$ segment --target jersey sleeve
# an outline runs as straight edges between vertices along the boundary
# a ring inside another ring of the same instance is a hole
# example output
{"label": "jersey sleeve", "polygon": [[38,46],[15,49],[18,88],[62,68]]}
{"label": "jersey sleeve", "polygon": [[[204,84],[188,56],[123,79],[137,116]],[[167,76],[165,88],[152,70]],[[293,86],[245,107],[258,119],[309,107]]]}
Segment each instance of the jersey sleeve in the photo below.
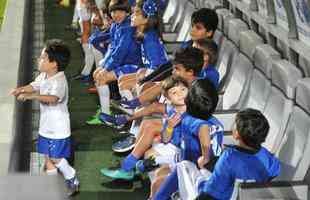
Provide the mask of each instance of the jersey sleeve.
{"label": "jersey sleeve", "polygon": [[232,169],[230,166],[234,164],[229,160],[229,155],[227,151],[225,151],[219,159],[216,164],[213,172],[209,179],[200,183],[199,182],[198,189],[199,193],[205,193],[210,195],[216,199],[229,199],[229,195],[230,196],[233,189],[234,183],[234,177]]}
{"label": "jersey sleeve", "polygon": [[64,98],[66,94],[66,83],[60,80],[58,80],[54,82],[53,83],[50,90],[49,95],[57,96],[59,98],[58,102],[61,102]]}
{"label": "jersey sleeve", "polygon": [[36,91],[40,91],[40,85],[42,80],[44,80],[45,74],[46,73],[40,73],[39,76],[36,77],[34,81],[29,84],[33,87],[33,89]]}

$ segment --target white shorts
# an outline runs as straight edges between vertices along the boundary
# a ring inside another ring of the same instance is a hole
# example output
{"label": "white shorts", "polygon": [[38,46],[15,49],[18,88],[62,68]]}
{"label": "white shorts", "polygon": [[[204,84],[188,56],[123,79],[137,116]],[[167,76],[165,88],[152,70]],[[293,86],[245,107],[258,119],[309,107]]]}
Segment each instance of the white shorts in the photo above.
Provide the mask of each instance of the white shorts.
{"label": "white shorts", "polygon": [[161,156],[174,157],[178,154],[180,153],[180,149],[174,145],[170,143],[166,144],[162,143],[158,143],[158,144],[153,145],[153,149]]}

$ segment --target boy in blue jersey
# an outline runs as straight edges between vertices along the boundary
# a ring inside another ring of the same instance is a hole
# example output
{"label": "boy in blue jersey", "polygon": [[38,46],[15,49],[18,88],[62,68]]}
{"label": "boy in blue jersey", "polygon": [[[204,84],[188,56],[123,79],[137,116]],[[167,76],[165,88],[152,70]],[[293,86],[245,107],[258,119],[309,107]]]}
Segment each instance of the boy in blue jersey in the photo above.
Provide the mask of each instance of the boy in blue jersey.
{"label": "boy in blue jersey", "polygon": [[210,199],[228,200],[233,196],[234,186],[236,182],[254,182],[265,183],[270,181],[280,174],[280,163],[278,159],[265,148],[260,145],[265,141],[269,131],[269,124],[266,118],[260,111],[252,109],[246,109],[237,113],[235,123],[235,127],[233,131],[233,138],[238,141],[238,145],[232,146],[228,146],[220,157],[216,164],[213,172],[211,176],[207,178],[199,178],[196,182],[198,186],[198,190],[199,194],[198,199],[205,199],[212,198]]}
{"label": "boy in blue jersey", "polygon": [[[219,157],[222,151],[223,130],[223,125],[215,118],[212,115],[215,110],[218,100],[218,94],[213,84],[207,79],[199,79],[194,81],[185,101],[187,109],[186,113],[182,116],[181,127],[181,160],[187,160],[193,162],[201,168],[207,163],[215,157]],[[170,175],[166,178],[166,176],[163,176],[156,180],[161,183],[159,191],[155,195],[153,199],[160,200],[170,199],[171,194],[177,191],[178,187],[176,168],[173,168]]]}
{"label": "boy in blue jersey", "polygon": [[[122,163],[121,169],[111,170],[105,168],[101,170],[102,175],[117,179],[123,179],[130,180],[134,178],[134,172],[136,165],[141,157],[142,157],[151,146],[155,137],[161,134],[161,139],[160,143],[153,146],[148,152],[148,154],[156,155],[153,166],[160,164],[170,164],[174,159],[175,155],[179,153],[180,139],[180,128],[179,124],[181,115],[186,109],[184,101],[188,92],[188,83],[180,78],[174,78],[176,79],[169,78],[164,81],[163,88],[163,93],[169,103],[154,103],[138,111],[131,117],[123,119],[118,118],[117,120],[133,120],[156,113],[164,114],[164,116],[161,123],[156,124],[150,129],[141,129],[140,137],[137,140],[137,144],[134,149],[125,159]],[[145,171],[146,166],[141,162],[139,165],[139,171]]]}

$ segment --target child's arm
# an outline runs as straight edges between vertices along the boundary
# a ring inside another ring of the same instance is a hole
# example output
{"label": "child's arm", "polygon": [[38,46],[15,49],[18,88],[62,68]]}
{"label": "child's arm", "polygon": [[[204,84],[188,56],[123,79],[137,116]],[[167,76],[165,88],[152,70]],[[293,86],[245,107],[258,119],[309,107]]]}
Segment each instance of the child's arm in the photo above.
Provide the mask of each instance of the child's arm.
{"label": "child's arm", "polygon": [[198,160],[197,162],[200,168],[203,168],[206,163],[207,163],[209,159],[209,154],[208,156],[211,141],[209,133],[209,127],[206,125],[204,125],[200,127],[199,132],[199,139],[201,147],[201,151],[202,155],[201,156]]}
{"label": "child's arm", "polygon": [[18,96],[19,94],[26,93],[33,93],[35,91],[33,87],[30,85],[24,85],[26,86],[18,87],[14,89],[10,92],[11,95]]}
{"label": "child's arm", "polygon": [[41,95],[37,93],[23,93],[25,94],[21,94],[16,98],[21,101],[32,100],[37,100],[43,103],[50,104],[54,104],[58,102],[59,98],[59,97],[52,95]]}
{"label": "child's arm", "polygon": [[133,116],[129,117],[128,121],[130,121],[140,118],[144,116],[148,116],[155,113],[165,113],[165,104],[160,103],[156,102],[154,103],[153,103],[148,106],[144,107],[136,112],[135,112]]}

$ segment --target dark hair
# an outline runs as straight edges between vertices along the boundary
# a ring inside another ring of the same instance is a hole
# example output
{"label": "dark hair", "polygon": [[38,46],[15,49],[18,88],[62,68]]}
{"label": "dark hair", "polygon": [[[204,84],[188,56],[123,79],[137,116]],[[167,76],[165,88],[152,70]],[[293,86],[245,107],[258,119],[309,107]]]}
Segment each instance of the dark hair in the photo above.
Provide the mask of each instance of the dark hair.
{"label": "dark hair", "polygon": [[192,14],[191,19],[192,24],[194,24],[201,23],[205,28],[208,32],[211,31],[213,31],[213,34],[216,30],[218,25],[218,16],[215,10],[207,8],[202,8],[196,11]]}
{"label": "dark hair", "polygon": [[214,65],[216,64],[218,56],[218,47],[216,43],[212,40],[208,39],[199,39],[201,40],[197,40],[197,44],[201,47],[204,53],[208,54],[209,58],[209,64]]}
{"label": "dark hair", "polygon": [[169,90],[174,87],[180,85],[185,85],[183,86],[188,87],[188,83],[183,79],[179,77],[170,77],[166,79],[165,79],[162,85],[162,88],[163,94],[166,98],[168,94],[168,90]]}
{"label": "dark hair", "polygon": [[203,51],[197,48],[192,47],[188,47],[184,49],[183,48],[179,49],[175,54],[173,61],[172,60],[173,64],[182,64],[187,71],[192,70],[195,76],[198,76],[201,71],[202,68],[204,63],[203,55]]}
{"label": "dark hair", "polygon": [[55,61],[57,63],[58,71],[64,71],[68,64],[69,64],[71,55],[69,48],[65,45],[63,41],[58,39],[51,39],[46,42],[45,51],[48,56],[48,58],[50,62],[54,62]]}
{"label": "dark hair", "polygon": [[146,16],[142,8],[143,8],[144,0],[141,0],[136,2],[136,8],[142,11],[144,17],[147,18],[147,23],[143,31],[144,32],[137,32],[136,34],[136,38],[141,41],[144,37],[144,33],[152,29],[156,31],[158,35],[158,37],[162,39],[162,30],[163,30],[161,17],[159,12],[155,13],[157,14],[153,16]]}
{"label": "dark hair", "polygon": [[186,97],[185,102],[187,109],[187,113],[194,117],[205,120],[208,120],[210,116],[211,117],[215,110],[218,102],[218,94],[216,89],[212,83],[207,79],[198,79],[193,82],[193,83],[189,90],[187,98]]}
{"label": "dark hair", "polygon": [[258,110],[248,108],[238,112],[236,116],[236,128],[244,143],[249,146],[256,149],[260,149],[261,145],[265,140],[268,134],[269,130],[270,127],[268,122],[264,115]]}
{"label": "dark hair", "polygon": [[130,7],[127,1],[128,0],[111,0],[109,4],[109,13],[112,14],[110,13],[117,10],[126,11],[124,12],[130,13]]}

